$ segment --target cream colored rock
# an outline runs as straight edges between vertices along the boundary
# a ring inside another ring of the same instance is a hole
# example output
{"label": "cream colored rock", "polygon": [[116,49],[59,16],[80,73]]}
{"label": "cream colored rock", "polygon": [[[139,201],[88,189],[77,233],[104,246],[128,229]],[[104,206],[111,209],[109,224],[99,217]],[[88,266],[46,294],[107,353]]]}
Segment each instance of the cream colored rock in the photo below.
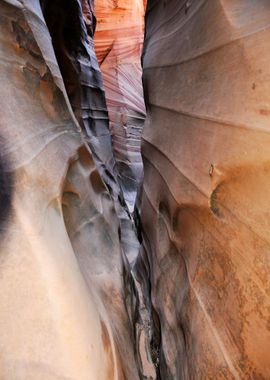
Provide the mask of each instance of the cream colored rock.
{"label": "cream colored rock", "polygon": [[0,378],[4,380],[36,380],[73,379],[79,380],[138,379],[136,364],[134,360],[132,338],[124,292],[124,267],[118,235],[118,223],[111,198],[97,171],[90,152],[84,140],[70,107],[53,51],[50,38],[38,2],[9,0],[0,0],[0,91],[1,179],[6,186],[5,193],[0,192],[1,210],[5,210],[5,219],[1,218],[0,263],[0,284],[1,288],[0,305]]}

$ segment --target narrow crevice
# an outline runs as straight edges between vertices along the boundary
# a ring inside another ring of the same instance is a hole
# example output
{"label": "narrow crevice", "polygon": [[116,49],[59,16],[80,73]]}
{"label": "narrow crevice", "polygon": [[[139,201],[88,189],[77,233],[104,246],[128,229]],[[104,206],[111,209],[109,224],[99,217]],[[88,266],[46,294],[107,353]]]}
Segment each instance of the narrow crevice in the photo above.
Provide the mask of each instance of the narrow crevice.
{"label": "narrow crevice", "polygon": [[10,169],[10,161],[8,157],[4,154],[5,150],[5,141],[0,136],[0,235],[2,230],[10,218],[12,214],[12,204],[14,185],[14,181],[12,173]]}
{"label": "narrow crevice", "polygon": [[[105,94],[102,76],[95,54],[93,41],[96,24],[96,19],[90,2],[86,1],[73,0],[68,2],[64,0],[40,0],[45,20],[51,36],[54,49],[69,99],[75,115],[82,129],[84,137],[90,148],[98,170],[110,193],[113,197],[119,223],[118,235],[123,250],[124,274],[127,313],[132,324],[135,346],[135,354],[142,379],[153,380],[159,380],[159,339],[158,319],[152,308],[150,300],[150,284],[147,284],[147,289],[143,289],[143,283],[149,275],[149,267],[144,274],[144,279],[139,279],[134,266],[142,243],[140,219],[138,209],[133,207],[142,177],[142,162],[140,156],[140,137],[145,115],[143,93],[139,94],[141,98],[141,111],[125,111],[125,107],[119,107],[120,116],[118,121],[123,123],[123,128],[128,131],[125,137],[127,146],[136,140],[136,155],[128,152],[121,154],[115,158],[115,147],[118,143],[118,137],[114,133],[114,121],[109,121]],[[126,104],[125,89],[121,94],[120,103]],[[66,225],[69,225],[65,204],[63,204]],[[94,181],[93,189],[100,188],[100,182]],[[103,63],[110,56],[111,49],[103,59]],[[131,79],[127,77],[127,85]],[[143,87],[140,82],[139,89]],[[146,292],[149,297],[145,299]]]}
{"label": "narrow crevice", "polygon": [[[75,115],[78,121],[81,126],[86,140],[89,145],[99,171],[103,179],[110,189],[113,196],[117,197],[120,192],[118,183],[117,174],[115,170],[116,166],[112,148],[111,135],[109,129],[109,125],[108,114],[102,78],[95,54],[93,44],[93,38],[96,22],[93,12],[82,6],[79,0],[73,0],[69,1],[61,0],[56,0],[52,2],[48,0],[41,0],[41,5],[45,20],[51,36],[55,53],[64,82],[69,99]],[[85,11],[85,17],[83,13],[83,8]]]}

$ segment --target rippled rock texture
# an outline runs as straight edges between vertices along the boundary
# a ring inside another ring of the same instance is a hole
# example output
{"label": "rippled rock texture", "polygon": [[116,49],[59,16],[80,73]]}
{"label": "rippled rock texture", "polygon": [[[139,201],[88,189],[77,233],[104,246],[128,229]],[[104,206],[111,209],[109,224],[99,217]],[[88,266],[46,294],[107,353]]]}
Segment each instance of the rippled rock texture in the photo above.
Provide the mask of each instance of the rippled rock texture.
{"label": "rippled rock texture", "polygon": [[143,241],[143,248],[137,264],[137,276],[144,284],[145,299],[152,302],[152,314],[155,331],[152,344],[161,379],[270,379],[270,310],[269,306],[270,284],[270,201],[270,137],[269,132],[270,110],[270,1],[219,0],[215,1],[149,0],[146,15],[146,32],[143,59],[143,76],[147,113],[142,142],[144,169],[145,173],[140,203]]}
{"label": "rippled rock texture", "polygon": [[[242,379],[265,380],[270,379],[270,309],[269,304],[270,282],[270,221],[270,139],[269,135],[270,101],[270,6],[268,0],[169,0],[148,0],[143,54],[143,78],[147,115],[142,140],[143,159],[145,175],[134,215],[139,239],[142,243],[140,254],[136,261],[138,246],[132,228],[132,220],[126,211],[125,198],[131,212],[143,169],[139,152],[141,130],[145,114],[142,96],[140,60],[145,0],[115,1],[96,0],[97,19],[96,58],[93,41],[96,24],[92,0],[0,0],[0,305],[0,378],[4,380],[76,379],[81,380],[124,380],[155,379],[153,360],[160,380]],[[103,83],[98,61],[104,76]]]}
{"label": "rippled rock texture", "polygon": [[145,116],[145,111],[141,78],[141,62],[140,58],[144,32],[144,16],[145,6],[143,0],[119,0],[113,1],[99,0],[94,2],[97,21],[97,29],[95,35],[95,48],[100,67],[102,72],[109,115],[114,153],[120,178],[120,182],[130,211],[133,211],[137,190],[142,178],[142,162],[140,150],[141,134]]}
{"label": "rippled rock texture", "polygon": [[[73,70],[72,84],[65,78],[68,95],[55,57],[50,35],[41,12],[40,4],[36,1],[0,0],[0,146],[0,198],[1,204],[0,235],[0,281],[1,291],[0,336],[0,378],[4,380],[26,380],[76,379],[80,380],[139,379],[134,356],[134,346],[132,329],[128,315],[131,306],[128,300],[130,287],[126,281],[126,270],[119,239],[119,223],[111,197],[97,170],[97,165],[103,175],[110,162],[102,162],[104,152],[112,156],[112,151],[104,150],[103,136],[96,136],[92,130],[101,128],[99,122],[105,119],[104,92],[99,88],[95,89],[87,80],[99,78],[92,44],[70,51],[83,54],[76,62],[63,45],[63,49],[69,60],[65,67]],[[68,17],[82,18],[81,5],[75,0],[63,4],[59,26]],[[78,96],[78,113],[70,93],[69,84],[81,90]],[[89,120],[83,122],[85,115],[95,120],[91,125],[89,134],[85,134]],[[80,13],[66,14],[71,3]],[[77,83],[81,81],[91,89],[86,90]],[[54,0],[54,10],[57,14],[59,2]],[[88,66],[87,75],[83,77],[86,62]],[[76,120],[75,115],[80,122],[83,132]],[[75,111],[74,116],[68,96]],[[76,77],[77,69],[81,76]]]}
{"label": "rippled rock texture", "polygon": [[93,38],[96,24],[93,9],[93,0],[70,0],[72,1],[58,0],[53,1],[47,0],[40,0],[44,17],[52,39],[53,46],[69,99],[75,115],[82,129],[84,136],[90,147],[98,169],[106,183],[111,188],[111,193],[117,196],[120,192],[117,178],[116,165],[112,148],[111,134],[109,130],[109,120],[101,74],[94,49],[94,45]]}

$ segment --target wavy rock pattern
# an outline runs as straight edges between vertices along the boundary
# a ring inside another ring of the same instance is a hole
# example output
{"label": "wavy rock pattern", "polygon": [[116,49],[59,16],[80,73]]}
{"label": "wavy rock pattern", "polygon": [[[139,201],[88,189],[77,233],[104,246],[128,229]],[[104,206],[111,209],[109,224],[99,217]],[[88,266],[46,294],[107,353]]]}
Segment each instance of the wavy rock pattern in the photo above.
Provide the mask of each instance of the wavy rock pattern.
{"label": "wavy rock pattern", "polygon": [[[142,172],[139,150],[141,129],[144,117],[139,62],[144,1],[97,1],[98,29],[96,41],[98,56],[104,76],[110,120],[110,128],[102,80],[93,46],[93,39],[96,23],[91,0],[52,1],[37,0],[0,0],[0,287],[0,378],[11,380],[23,379],[134,380],[155,378],[151,360],[155,363],[158,379],[241,379],[268,380],[270,376],[269,238],[270,190],[269,164],[270,70],[270,6],[268,0],[169,0],[148,0],[143,54],[144,86],[147,114],[142,140],[145,176],[134,215],[142,247],[137,261],[132,222],[125,209],[121,186],[131,211]],[[134,283],[123,248],[133,265]]]}
{"label": "wavy rock pattern", "polygon": [[128,284],[125,284],[126,275],[118,233],[119,224],[112,200],[99,174],[85,138],[74,116],[55,57],[50,37],[38,1],[0,0],[0,122],[1,148],[0,163],[1,199],[0,281],[1,291],[0,336],[0,378],[11,380],[23,379],[32,380],[52,379],[107,380],[139,379],[134,356],[132,331],[128,314],[131,306],[128,301]]}
{"label": "wavy rock pattern", "polygon": [[118,0],[111,2],[100,0],[95,2],[95,11],[97,19],[97,29],[95,35],[95,48],[98,60],[102,71],[109,116],[115,158],[120,176],[120,180],[128,206],[133,211],[137,191],[142,175],[142,163],[140,150],[141,134],[145,116],[141,77],[141,69],[140,56],[144,30],[143,25],[144,5],[142,0]]}
{"label": "wavy rock pattern", "polygon": [[93,39],[95,28],[95,17],[93,11],[92,1],[72,0],[68,2],[64,0],[57,0],[53,2],[46,0],[41,0],[42,10],[49,30],[51,35],[54,49],[72,108],[90,147],[98,169],[107,185],[111,189],[111,193],[116,196],[120,193],[117,176],[115,159],[113,153],[111,135],[109,128],[109,122],[102,78],[94,49],[94,45]]}
{"label": "wavy rock pattern", "polygon": [[137,277],[143,285],[146,302],[150,300],[154,327],[153,350],[161,379],[270,379],[270,373],[270,307],[270,260],[269,216],[270,182],[269,170],[270,152],[269,118],[270,114],[270,5],[268,0],[247,1],[237,0],[231,1],[221,0],[215,1],[149,0],[146,15],[146,32],[143,56],[143,78],[147,110],[147,116],[142,139],[142,148],[145,174],[139,205],[142,224],[143,247],[136,268]]}

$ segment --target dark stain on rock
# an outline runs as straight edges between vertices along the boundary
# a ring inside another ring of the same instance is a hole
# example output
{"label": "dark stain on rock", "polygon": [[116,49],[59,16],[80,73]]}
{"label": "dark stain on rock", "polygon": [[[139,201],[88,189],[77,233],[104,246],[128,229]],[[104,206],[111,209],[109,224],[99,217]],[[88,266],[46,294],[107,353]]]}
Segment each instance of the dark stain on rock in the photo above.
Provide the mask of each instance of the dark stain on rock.
{"label": "dark stain on rock", "polygon": [[4,141],[0,137],[0,230],[7,221],[11,213],[12,206],[13,188],[14,190],[13,181],[13,177],[9,166],[8,159],[4,156],[3,152],[4,148]]}
{"label": "dark stain on rock", "polygon": [[94,168],[94,164],[93,159],[90,153],[85,146],[83,146],[79,148],[78,152],[79,156],[79,160],[81,164],[84,168],[88,170]]}
{"label": "dark stain on rock", "polygon": [[106,188],[100,176],[100,175],[97,170],[95,170],[91,172],[90,177],[90,181],[94,191],[97,194],[99,194],[103,192],[106,192]]}
{"label": "dark stain on rock", "polygon": [[[109,376],[112,376],[112,375],[114,372],[114,363],[112,351],[111,343],[108,331],[106,326],[104,322],[101,319],[101,334],[103,345],[107,355],[108,361],[108,370]],[[109,379],[110,377],[108,377],[108,378]]]}
{"label": "dark stain on rock", "polygon": [[108,331],[106,327],[104,322],[102,320],[101,322],[102,338],[102,340],[104,347],[106,351],[110,351],[111,349],[111,345],[109,336]]}
{"label": "dark stain on rock", "polygon": [[29,27],[25,21],[21,21],[17,22],[13,21],[12,26],[16,40],[20,48],[24,49],[25,50],[33,56],[33,57],[41,59],[42,55],[38,46]]}
{"label": "dark stain on rock", "polygon": [[210,199],[210,208],[214,215],[215,215],[220,218],[222,217],[222,212],[221,214],[220,208],[218,202],[218,195],[221,189],[222,183],[218,184],[216,188],[215,188],[211,194]]}
{"label": "dark stain on rock", "polygon": [[177,232],[179,228],[180,210],[181,212],[180,208],[177,208],[173,215],[172,220],[172,227],[174,232]]}
{"label": "dark stain on rock", "polygon": [[260,109],[259,111],[261,115],[265,116],[269,116],[270,114],[270,110],[266,109]]}

